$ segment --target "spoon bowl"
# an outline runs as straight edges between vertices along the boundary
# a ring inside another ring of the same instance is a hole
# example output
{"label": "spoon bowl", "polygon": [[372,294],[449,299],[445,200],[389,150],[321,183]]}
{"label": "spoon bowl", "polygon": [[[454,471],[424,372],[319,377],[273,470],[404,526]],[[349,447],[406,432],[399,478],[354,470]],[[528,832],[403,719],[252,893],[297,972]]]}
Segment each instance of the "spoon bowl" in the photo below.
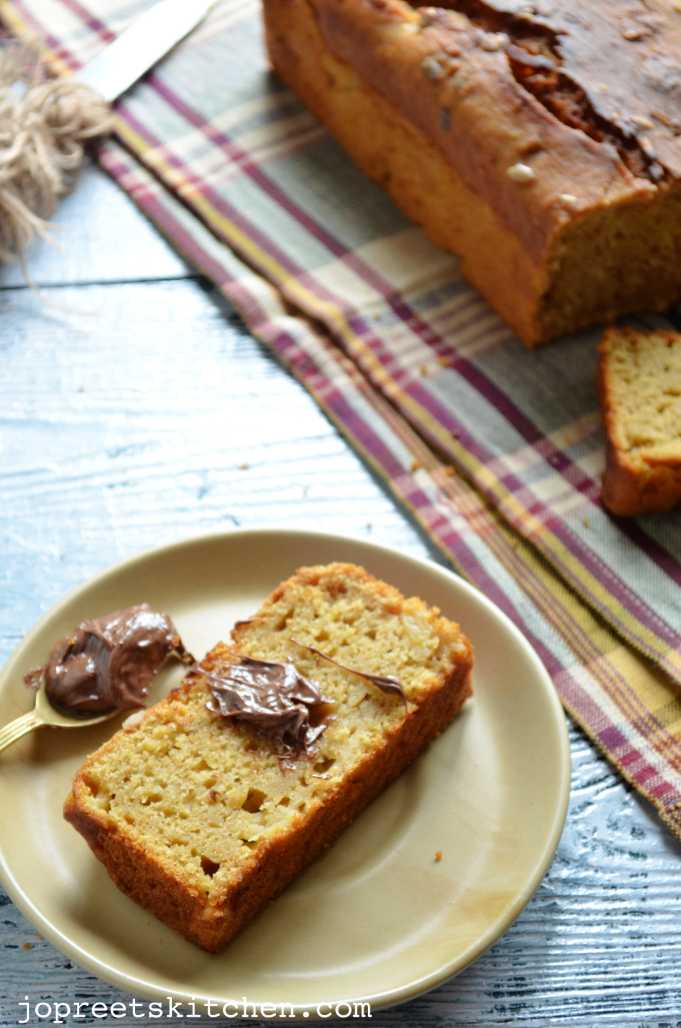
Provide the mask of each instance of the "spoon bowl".
{"label": "spoon bowl", "polygon": [[32,710],[8,723],[0,729],[0,752],[34,729],[46,725],[64,728],[76,728],[90,726],[110,719],[121,711],[115,708],[108,712],[92,716],[70,715],[57,710],[51,703],[47,695],[45,683],[36,691],[34,706]]}

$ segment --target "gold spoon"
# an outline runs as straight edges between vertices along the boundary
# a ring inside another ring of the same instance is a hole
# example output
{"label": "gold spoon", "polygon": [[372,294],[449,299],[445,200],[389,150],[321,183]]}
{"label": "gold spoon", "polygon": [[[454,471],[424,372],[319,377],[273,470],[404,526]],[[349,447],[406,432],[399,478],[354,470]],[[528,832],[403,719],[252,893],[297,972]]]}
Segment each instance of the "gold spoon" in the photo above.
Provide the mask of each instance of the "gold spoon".
{"label": "gold spoon", "polygon": [[43,684],[36,693],[34,706],[32,710],[8,723],[0,729],[0,752],[29,732],[41,726],[46,725],[68,728],[75,728],[93,725],[109,719],[121,711],[115,708],[109,712],[90,717],[62,714],[54,708],[47,697],[45,684]]}

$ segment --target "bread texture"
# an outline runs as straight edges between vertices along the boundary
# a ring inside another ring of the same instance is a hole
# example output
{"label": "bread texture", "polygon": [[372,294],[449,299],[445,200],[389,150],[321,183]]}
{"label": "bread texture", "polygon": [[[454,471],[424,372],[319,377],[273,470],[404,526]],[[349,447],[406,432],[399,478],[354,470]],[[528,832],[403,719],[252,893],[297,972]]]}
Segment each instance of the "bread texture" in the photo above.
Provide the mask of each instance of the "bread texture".
{"label": "bread texture", "polygon": [[[449,724],[471,692],[472,649],[459,627],[416,598],[405,599],[398,591],[352,564],[302,568],[276,589],[252,618],[235,626],[230,644],[219,643],[177,690],[146,712],[140,721],[122,729],[89,758],[77,774],[65,806],[65,817],[81,832],[118,887],[172,927],[209,952],[220,949],[328,845]],[[333,709],[312,751],[283,759],[280,748],[253,727],[210,712],[207,673],[217,674],[245,657],[282,662],[291,657],[300,673],[317,684]],[[399,679],[406,695],[388,693],[347,668]]]}
{"label": "bread texture", "polygon": [[353,158],[437,244],[459,255],[463,272],[530,347],[635,310],[663,310],[681,296],[681,82],[675,70],[681,44],[681,17],[668,0],[587,0],[577,5],[571,0],[529,5],[520,0],[452,0],[441,7],[424,7],[398,0],[263,0],[267,45],[272,67],[326,125]]}
{"label": "bread texture", "polygon": [[600,346],[600,392],[607,437],[607,462],[603,481],[602,498],[606,507],[616,515],[631,516],[669,510],[681,501],[681,333],[664,330],[642,330],[623,326],[607,330]]}

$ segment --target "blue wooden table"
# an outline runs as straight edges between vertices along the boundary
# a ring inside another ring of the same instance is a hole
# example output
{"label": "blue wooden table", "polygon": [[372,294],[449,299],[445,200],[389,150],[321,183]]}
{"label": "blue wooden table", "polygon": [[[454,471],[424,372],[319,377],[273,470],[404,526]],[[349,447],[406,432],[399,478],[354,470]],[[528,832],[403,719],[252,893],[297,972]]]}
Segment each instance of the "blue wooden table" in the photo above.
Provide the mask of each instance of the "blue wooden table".
{"label": "blue wooden table", "polygon": [[[122,193],[97,170],[90,168],[60,211],[56,248],[41,246],[30,255],[29,272],[38,289],[28,288],[18,268],[1,271],[0,491],[0,658],[4,659],[41,614],[70,589],[112,563],[144,549],[204,531],[274,525],[308,527],[372,538],[418,556],[436,555],[305,393],[244,330],[235,314],[171,252]],[[370,1023],[398,1028],[502,1025],[681,1026],[681,847],[576,730],[572,729],[573,791],[568,822],[554,864],[532,902],[504,938],[470,969],[433,993],[402,1008],[375,1015]],[[104,1003],[104,1007],[66,1023],[132,1026],[171,1023],[139,1015],[128,997],[80,969],[46,943],[0,891],[0,1026],[13,1026],[26,1017],[25,1001]],[[228,1023],[203,1018],[192,1025]]]}

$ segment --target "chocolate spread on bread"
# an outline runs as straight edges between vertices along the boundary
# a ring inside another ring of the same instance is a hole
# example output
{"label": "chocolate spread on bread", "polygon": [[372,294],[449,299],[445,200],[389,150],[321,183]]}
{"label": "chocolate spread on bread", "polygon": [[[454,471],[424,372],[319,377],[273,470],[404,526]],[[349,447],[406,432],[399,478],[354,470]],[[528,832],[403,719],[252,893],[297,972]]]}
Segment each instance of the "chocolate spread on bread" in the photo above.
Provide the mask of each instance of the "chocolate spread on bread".
{"label": "chocolate spread on bread", "polygon": [[145,603],[83,621],[73,633],[60,641],[53,647],[46,665],[26,676],[27,685],[45,684],[48,698],[55,707],[67,712],[90,714],[104,713],[142,706],[147,696],[150,683],[170,654],[175,653],[183,662],[189,659],[173,622],[167,615],[154,611],[148,604]]}
{"label": "chocolate spread on bread", "polygon": [[[267,736],[281,748],[308,752],[327,727],[322,719],[328,711],[330,703],[321,693],[316,683],[302,675],[291,660],[281,663],[244,657],[240,663],[232,665],[219,674],[196,667],[207,678],[212,696],[207,709],[226,718],[232,717],[254,726],[259,733]],[[404,698],[404,691],[397,678],[376,675],[346,667],[315,648],[290,640],[294,644],[342,670],[370,682],[383,692],[397,694]]]}
{"label": "chocolate spread on bread", "polygon": [[315,712],[319,713],[329,704],[315,683],[301,675],[292,662],[278,663],[243,657],[240,663],[231,665],[219,673],[199,669],[208,681],[212,696],[208,703],[208,709],[226,718],[236,718],[255,727],[258,732],[267,736],[281,747],[300,751],[309,750],[325,729],[325,723],[312,724]]}
{"label": "chocolate spread on bread", "polygon": [[340,663],[317,649],[291,640],[297,645],[327,662],[348,673],[356,676],[371,683],[385,693],[390,693],[397,694],[405,699],[405,692],[401,684],[398,679],[392,676],[382,676],[352,668]]}

